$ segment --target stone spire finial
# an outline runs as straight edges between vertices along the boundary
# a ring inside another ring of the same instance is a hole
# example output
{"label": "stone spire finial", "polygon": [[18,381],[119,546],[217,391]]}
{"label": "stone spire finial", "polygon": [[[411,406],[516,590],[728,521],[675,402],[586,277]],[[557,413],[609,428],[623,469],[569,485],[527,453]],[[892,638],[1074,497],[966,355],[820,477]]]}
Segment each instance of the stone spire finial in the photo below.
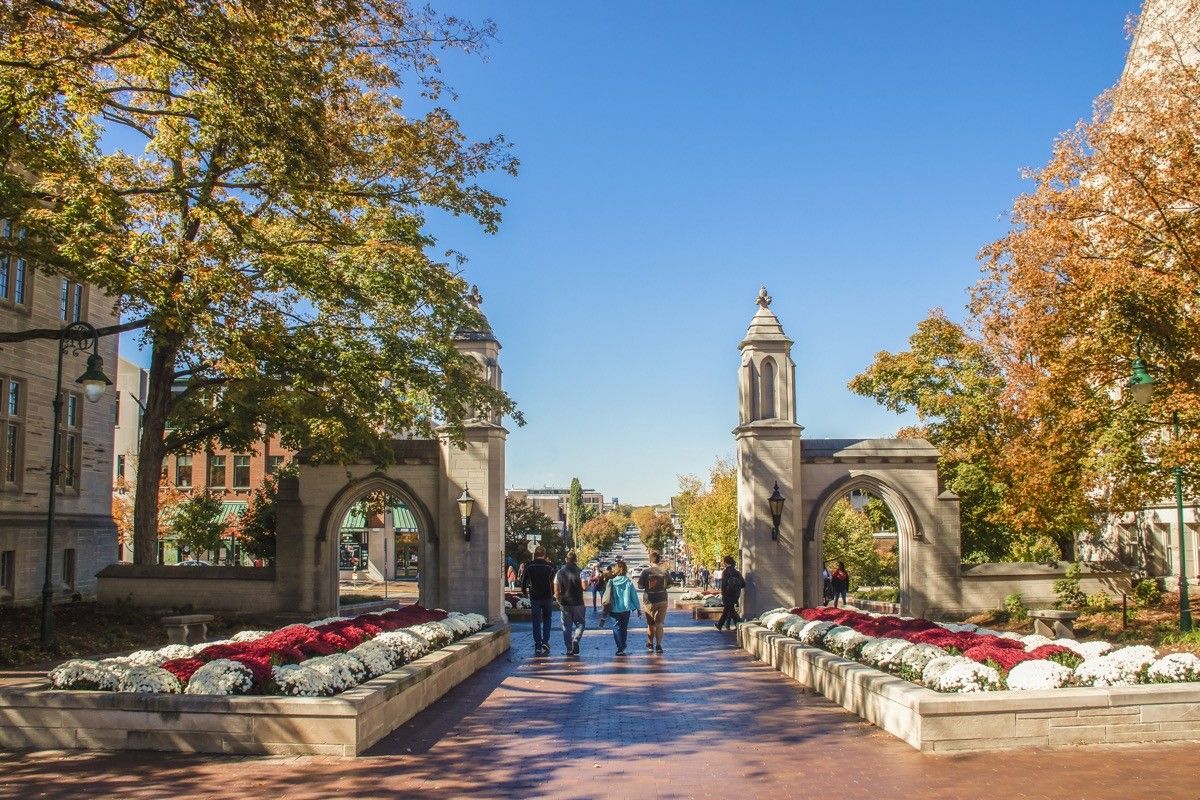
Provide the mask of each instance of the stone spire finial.
{"label": "stone spire finial", "polygon": [[476,309],[478,309],[482,306],[483,299],[476,284],[472,284],[469,292],[466,297],[467,302]]}
{"label": "stone spire finial", "polygon": [[756,300],[757,305],[764,309],[768,309],[774,299],[768,294],[766,287],[762,285]]}

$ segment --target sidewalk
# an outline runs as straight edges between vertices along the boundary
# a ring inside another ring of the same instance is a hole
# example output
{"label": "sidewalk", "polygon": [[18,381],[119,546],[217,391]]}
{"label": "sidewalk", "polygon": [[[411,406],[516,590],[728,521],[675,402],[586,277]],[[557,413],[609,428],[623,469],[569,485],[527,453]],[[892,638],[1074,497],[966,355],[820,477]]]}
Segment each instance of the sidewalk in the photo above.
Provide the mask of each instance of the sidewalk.
{"label": "sidewalk", "polygon": [[497,660],[358,759],[182,757],[156,753],[84,754],[19,754],[0,757],[0,798],[111,796],[143,798],[259,796],[283,798],[388,797],[410,794],[433,798],[738,798],[826,796],[849,800],[920,796],[923,800],[981,797],[1040,798],[1183,798],[1196,796],[1192,745],[1009,752],[952,756],[923,755],[747,656],[709,623],[694,623],[682,612],[671,612],[663,657],[644,653],[644,626],[630,631],[630,657],[614,660],[610,629],[587,631],[581,660],[565,660],[560,630],[553,630],[551,659],[532,659],[530,624],[515,625],[511,655]]}

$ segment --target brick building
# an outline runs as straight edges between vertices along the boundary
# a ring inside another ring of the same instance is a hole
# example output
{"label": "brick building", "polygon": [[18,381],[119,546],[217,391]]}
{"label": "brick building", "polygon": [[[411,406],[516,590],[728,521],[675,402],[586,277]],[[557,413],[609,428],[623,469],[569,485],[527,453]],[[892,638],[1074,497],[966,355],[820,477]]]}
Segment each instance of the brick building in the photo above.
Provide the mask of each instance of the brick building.
{"label": "brick building", "polygon": [[[44,339],[0,346],[0,603],[34,603],[40,598],[44,578],[46,525],[53,430],[53,403],[59,342]],[[86,369],[86,355],[66,355],[63,364],[64,408],[60,426],[62,471],[57,486],[52,575],[56,597],[66,599],[77,593],[87,597],[95,593],[95,574],[117,558],[117,534],[112,518],[113,435],[116,395],[110,389],[95,403],[86,402],[81,388],[73,381]],[[86,321],[97,327],[116,324],[118,318],[112,301],[91,287],[39,271],[24,259],[0,248],[0,330],[11,332],[39,328],[61,328],[74,321]],[[118,340],[112,336],[99,339],[99,352],[110,377],[116,373]],[[24,232],[6,220],[0,220],[0,246],[21,237]]]}

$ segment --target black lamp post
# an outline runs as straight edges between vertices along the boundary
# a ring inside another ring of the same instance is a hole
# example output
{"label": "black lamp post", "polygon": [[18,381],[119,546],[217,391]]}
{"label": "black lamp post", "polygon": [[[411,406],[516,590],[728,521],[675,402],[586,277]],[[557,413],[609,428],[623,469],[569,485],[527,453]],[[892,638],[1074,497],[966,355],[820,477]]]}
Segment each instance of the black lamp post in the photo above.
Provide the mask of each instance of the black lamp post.
{"label": "black lamp post", "polygon": [[54,523],[57,483],[62,470],[60,455],[60,427],[63,403],[62,390],[63,357],[68,351],[74,356],[90,350],[85,371],[75,382],[83,387],[85,396],[89,402],[97,402],[111,382],[103,372],[103,359],[98,353],[98,334],[95,328],[87,322],[77,321],[64,328],[60,333],[59,342],[55,393],[52,404],[54,416],[46,534],[45,569],[42,597],[40,642],[42,647],[47,649],[53,646],[53,584],[52,579]]}
{"label": "black lamp post", "polygon": [[[1186,540],[1184,520],[1183,493],[1183,466],[1177,465],[1170,469],[1174,477],[1179,549],[1179,573],[1178,580],[1180,611],[1179,609],[1180,630],[1186,632],[1192,630],[1192,621],[1187,581]],[[1126,385],[1132,395],[1134,402],[1140,406],[1148,406],[1152,398],[1155,382],[1149,372],[1145,361],[1139,357],[1134,359],[1132,366],[1132,374]],[[1177,441],[1181,434],[1178,409],[1172,412],[1173,437]]]}
{"label": "black lamp post", "polygon": [[473,510],[475,500],[469,493],[469,487],[464,485],[464,490],[457,500],[461,518],[463,535],[466,541],[470,541],[471,531],[471,525],[470,520]]}
{"label": "black lamp post", "polygon": [[785,498],[781,495],[777,482],[775,482],[772,495],[768,499],[768,503],[772,519],[772,526],[771,534],[772,540],[777,540],[779,535],[779,528],[785,502]]}

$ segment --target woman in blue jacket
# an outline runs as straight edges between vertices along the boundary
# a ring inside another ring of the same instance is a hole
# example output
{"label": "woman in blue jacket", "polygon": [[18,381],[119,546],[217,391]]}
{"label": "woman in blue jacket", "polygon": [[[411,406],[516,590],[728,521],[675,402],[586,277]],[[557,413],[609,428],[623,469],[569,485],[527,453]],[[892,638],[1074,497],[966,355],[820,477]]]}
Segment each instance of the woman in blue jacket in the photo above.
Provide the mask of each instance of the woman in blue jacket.
{"label": "woman in blue jacket", "polygon": [[615,566],[615,575],[605,586],[603,604],[606,614],[614,620],[613,634],[616,646],[616,656],[625,656],[628,626],[631,613],[635,612],[641,617],[640,601],[636,586],[627,576],[628,568],[624,561],[618,560]]}

